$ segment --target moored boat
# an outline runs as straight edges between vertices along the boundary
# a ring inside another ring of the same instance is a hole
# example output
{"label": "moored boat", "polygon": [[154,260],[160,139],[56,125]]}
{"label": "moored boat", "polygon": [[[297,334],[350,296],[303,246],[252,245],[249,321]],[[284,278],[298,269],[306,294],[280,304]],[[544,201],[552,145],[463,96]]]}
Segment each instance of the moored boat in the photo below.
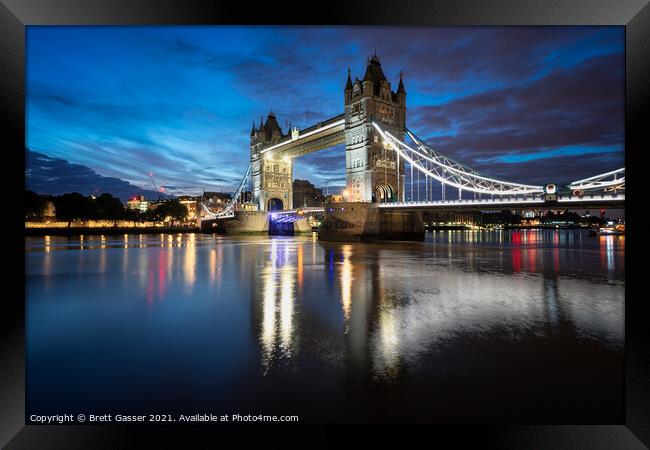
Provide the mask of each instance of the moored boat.
{"label": "moored boat", "polygon": [[605,226],[590,230],[590,234],[593,235],[603,236],[604,235],[625,235],[625,223],[621,224],[617,224],[612,226]]}

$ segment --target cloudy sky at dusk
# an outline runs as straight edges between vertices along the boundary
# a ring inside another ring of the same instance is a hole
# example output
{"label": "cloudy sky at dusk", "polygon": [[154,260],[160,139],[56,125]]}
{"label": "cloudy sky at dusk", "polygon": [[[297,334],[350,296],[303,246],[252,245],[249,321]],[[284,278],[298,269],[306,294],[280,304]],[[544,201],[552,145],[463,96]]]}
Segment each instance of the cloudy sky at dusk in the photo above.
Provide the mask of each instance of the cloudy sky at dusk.
{"label": "cloudy sky at dusk", "polygon": [[[252,121],[273,110],[283,128],[287,122],[302,128],[343,112],[343,89],[349,65],[353,76],[363,78],[367,57],[376,50],[386,74],[396,90],[399,71],[403,71],[407,97],[407,127],[438,150],[490,176],[523,183],[566,182],[624,166],[624,36],[623,27],[465,27],[443,28],[321,27],[27,27],[27,187],[42,193],[83,192],[112,192],[123,197],[152,186],[147,173],[153,172],[157,181],[176,193],[200,193],[202,189],[232,191],[245,171],[249,160],[248,142]],[[308,179],[318,185],[343,186],[345,177],[344,147],[340,146],[297,159],[293,177]]]}

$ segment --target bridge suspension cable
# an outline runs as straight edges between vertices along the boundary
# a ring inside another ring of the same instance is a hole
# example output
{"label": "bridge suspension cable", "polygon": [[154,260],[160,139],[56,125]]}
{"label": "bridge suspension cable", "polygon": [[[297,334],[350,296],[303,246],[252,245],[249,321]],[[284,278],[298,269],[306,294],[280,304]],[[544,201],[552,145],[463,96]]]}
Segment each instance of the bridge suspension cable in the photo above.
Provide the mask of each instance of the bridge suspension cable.
{"label": "bridge suspension cable", "polygon": [[625,167],[619,169],[572,182],[567,186],[573,190],[579,190],[583,191],[590,190],[599,190],[610,191],[625,190]]}
{"label": "bridge suspension cable", "polygon": [[431,157],[436,159],[446,166],[455,168],[464,172],[478,175],[478,172],[474,169],[466,165],[456,161],[441,153],[427,146],[419,139],[408,129],[406,131],[408,135],[413,141],[417,146],[419,150]]}
{"label": "bridge suspension cable", "polygon": [[205,212],[205,219],[214,219],[223,218],[234,217],[234,209],[236,204],[239,203],[239,199],[246,185],[251,169],[250,163],[245,174],[240,183],[235,193],[223,209],[216,213],[212,212],[203,202],[202,207]]}
{"label": "bridge suspension cable", "polygon": [[386,144],[395,150],[399,156],[405,160],[414,168],[428,177],[438,180],[441,184],[451,186],[459,190],[459,198],[463,190],[479,194],[498,195],[517,195],[540,194],[544,193],[543,186],[521,184],[491,178],[480,175],[477,171],[458,162],[432,149],[423,143],[411,132],[407,131],[408,135],[416,144],[418,150],[411,147],[380,127],[377,123],[373,121],[373,125],[380,134]]}

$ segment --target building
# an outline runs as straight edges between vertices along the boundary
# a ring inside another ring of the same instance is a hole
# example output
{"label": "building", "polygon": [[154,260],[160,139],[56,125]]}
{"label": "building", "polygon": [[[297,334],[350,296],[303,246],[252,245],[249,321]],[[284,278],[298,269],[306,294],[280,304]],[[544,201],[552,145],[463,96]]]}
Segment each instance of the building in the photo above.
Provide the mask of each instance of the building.
{"label": "building", "polygon": [[140,196],[135,196],[129,199],[126,203],[127,208],[131,210],[136,210],[142,212],[147,211],[151,206],[150,202],[146,201],[144,195],[138,195]]}
{"label": "building", "polygon": [[201,198],[199,197],[184,196],[180,196],[179,199],[180,203],[186,207],[188,211],[188,217],[187,215],[188,220],[194,220],[198,218],[200,214],[199,207],[200,202]]}
{"label": "building", "polygon": [[289,209],[295,205],[301,204],[300,199],[293,201],[292,178],[292,160],[303,155],[345,143],[346,153],[346,177],[345,200],[353,202],[393,202],[404,197],[404,159],[398,159],[395,152],[375,128],[375,124],[380,124],[382,129],[398,139],[403,140],[406,133],[406,92],[401,75],[397,89],[393,91],[376,54],[369,58],[363,79],[352,80],[349,69],[344,89],[344,112],[302,129],[288,127],[284,132],[272,111],[257,127],[254,121],[250,134],[250,176],[252,184],[253,201],[262,210]]}
{"label": "building", "polygon": [[346,200],[356,202],[386,202],[395,201],[403,197],[404,193],[403,159],[398,161],[396,154],[373,128],[372,121],[380,121],[383,128],[402,141],[406,131],[406,93],[401,74],[397,91],[392,91],[390,83],[383,72],[379,58],[374,54],[368,61],[363,80],[356,79],[352,81],[349,70],[346,84],[344,89],[346,161]]}
{"label": "building", "polygon": [[517,225],[521,224],[522,218],[517,211],[507,210],[500,211],[482,211],[478,217],[477,225],[483,226],[500,225]]}
{"label": "building", "polygon": [[291,187],[292,183],[292,162],[287,156],[275,156],[271,153],[262,156],[261,152],[263,148],[276,144],[285,139],[289,138],[289,133],[285,134],[278,123],[274,113],[270,111],[265,122],[261,120],[259,128],[256,128],[254,122],[250,135],[251,161],[251,177],[254,195],[253,201],[266,210],[282,210],[293,204]]}
{"label": "building", "polygon": [[148,210],[154,210],[159,206],[165,203],[166,203],[167,200],[157,200],[148,202]]}
{"label": "building", "polygon": [[423,214],[423,220],[431,225],[437,226],[460,225],[474,225],[480,223],[481,212],[475,211],[428,211]]}
{"label": "building", "polygon": [[306,207],[317,207],[322,206],[325,200],[321,189],[315,187],[312,183],[307,180],[294,179],[292,186],[293,192],[293,208]]}
{"label": "building", "polygon": [[211,192],[208,191],[204,192],[201,200],[210,210],[214,212],[218,212],[231,200],[232,196],[231,194],[220,192]]}
{"label": "building", "polygon": [[343,195],[339,194],[329,194],[331,195],[327,195],[325,201],[327,203],[336,203],[343,202]]}

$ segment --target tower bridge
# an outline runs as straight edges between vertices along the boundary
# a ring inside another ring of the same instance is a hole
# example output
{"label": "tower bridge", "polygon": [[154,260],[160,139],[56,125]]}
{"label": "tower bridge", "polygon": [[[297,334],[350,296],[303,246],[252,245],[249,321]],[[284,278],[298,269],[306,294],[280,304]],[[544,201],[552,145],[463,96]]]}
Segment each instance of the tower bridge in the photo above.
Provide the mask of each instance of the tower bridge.
{"label": "tower bridge", "polygon": [[[496,209],[514,209],[528,207],[539,209],[555,209],[577,207],[623,207],[625,198],[625,168],[619,169],[559,186],[551,182],[544,185],[534,185],[495,179],[449,157],[428,145],[406,127],[406,91],[401,73],[395,91],[383,71],[377,54],[369,58],[363,78],[352,78],[349,68],[344,90],[344,112],[304,129],[292,127],[284,131],[272,112],[256,126],[254,122],[250,134],[250,164],[232,200],[220,212],[212,212],[204,205],[204,221],[210,221],[257,215],[256,224],[271,211],[286,220],[292,212],[293,159],[344,143],[346,163],[346,185],[344,202],[324,209],[323,238],[352,237],[379,234],[388,229],[388,236],[418,235],[418,218],[423,210]],[[241,195],[249,182],[254,212],[240,211]]]}

